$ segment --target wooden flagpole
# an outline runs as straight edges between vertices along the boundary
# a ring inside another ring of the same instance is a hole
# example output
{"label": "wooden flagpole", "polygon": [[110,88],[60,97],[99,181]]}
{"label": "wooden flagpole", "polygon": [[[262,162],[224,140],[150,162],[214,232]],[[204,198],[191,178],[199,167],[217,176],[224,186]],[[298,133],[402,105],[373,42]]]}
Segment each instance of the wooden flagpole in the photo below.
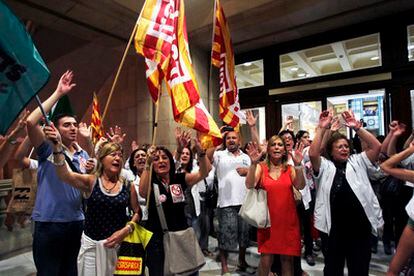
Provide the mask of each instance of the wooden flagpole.
{"label": "wooden flagpole", "polygon": [[[159,110],[160,103],[161,99],[162,91],[162,81],[159,87],[157,102],[155,104],[156,108],[154,121],[154,125],[152,141],[152,146],[155,146],[156,139],[158,126]],[[146,202],[146,207],[148,210],[149,206],[150,196],[152,185],[152,176],[153,162],[151,162],[149,173],[149,181],[147,193]]]}

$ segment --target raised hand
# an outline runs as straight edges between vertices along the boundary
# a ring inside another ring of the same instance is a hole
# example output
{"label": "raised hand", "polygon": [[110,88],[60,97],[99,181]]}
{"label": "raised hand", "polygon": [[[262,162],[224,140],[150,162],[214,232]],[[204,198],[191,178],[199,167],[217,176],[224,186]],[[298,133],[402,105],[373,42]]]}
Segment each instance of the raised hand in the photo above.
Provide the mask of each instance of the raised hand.
{"label": "raised hand", "polygon": [[300,165],[304,157],[303,158],[303,153],[302,153],[305,146],[303,143],[300,142],[295,146],[294,150],[289,152],[289,154],[291,157],[295,165],[296,166]]}
{"label": "raised hand", "polygon": [[83,138],[88,139],[91,137],[91,126],[89,126],[85,123],[81,122],[78,126],[78,134],[83,137]]}
{"label": "raised hand", "polygon": [[247,147],[246,150],[246,151],[250,158],[252,163],[255,164],[259,163],[262,157],[264,156],[265,152],[266,151],[261,150],[259,146],[254,142],[249,142]]}
{"label": "raised hand", "polygon": [[359,129],[361,126],[361,122],[356,119],[354,114],[351,109],[347,111],[344,111],[342,114],[343,120],[344,118],[345,124],[346,126],[355,130]]}
{"label": "raised hand", "polygon": [[29,111],[25,110],[20,114],[20,118],[19,121],[17,125],[11,132],[7,137],[8,140],[15,140],[19,135],[23,134],[27,124],[27,118],[30,113]]}
{"label": "raised hand", "polygon": [[332,113],[328,110],[327,110],[320,112],[318,127],[327,129],[328,128],[330,127],[330,123],[331,123],[333,117]]}
{"label": "raised hand", "polygon": [[401,136],[406,130],[406,125],[404,123],[398,122],[397,127],[396,125],[394,132],[393,130],[393,135],[397,136]]}
{"label": "raised hand", "polygon": [[338,115],[336,116],[332,119],[331,124],[330,130],[333,132],[334,132],[338,131],[341,128],[340,119]]}
{"label": "raised hand", "polygon": [[293,116],[287,116],[287,119],[286,117],[285,123],[286,129],[291,130],[293,130]]}
{"label": "raised hand", "polygon": [[246,121],[249,126],[250,127],[252,127],[256,126],[257,119],[259,115],[258,113],[256,116],[254,116],[252,111],[251,110],[247,110],[246,113]]}
{"label": "raised hand", "polygon": [[62,96],[67,94],[68,93],[72,90],[72,88],[76,86],[76,85],[77,84],[72,82],[74,76],[72,71],[68,70],[61,76],[61,77],[58,83],[56,91]]}
{"label": "raised hand", "polygon": [[139,144],[135,141],[137,140],[133,140],[131,143],[131,152],[139,148]]}
{"label": "raised hand", "polygon": [[146,165],[151,165],[154,160],[156,156],[156,146],[152,145],[152,146],[148,148],[147,153]]}
{"label": "raised hand", "polygon": [[114,127],[116,128],[112,128],[111,126],[109,133],[106,134],[109,139],[114,143],[122,144],[126,135],[125,133],[122,133],[122,131],[121,127],[117,126]]}
{"label": "raised hand", "polygon": [[203,150],[199,137],[199,133],[197,131],[197,138],[193,138],[194,146],[197,153],[199,154],[204,152],[204,148]]}

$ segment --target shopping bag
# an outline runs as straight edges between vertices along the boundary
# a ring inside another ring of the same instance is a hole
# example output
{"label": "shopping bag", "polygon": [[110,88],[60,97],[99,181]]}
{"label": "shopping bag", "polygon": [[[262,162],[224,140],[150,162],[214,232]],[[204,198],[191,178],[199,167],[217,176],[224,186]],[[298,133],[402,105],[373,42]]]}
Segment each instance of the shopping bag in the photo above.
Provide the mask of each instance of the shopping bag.
{"label": "shopping bag", "polygon": [[135,223],[134,224],[134,231],[127,236],[122,242],[119,250],[118,259],[115,270],[114,275],[145,275],[145,249],[152,236],[152,232],[148,231],[143,227]]}

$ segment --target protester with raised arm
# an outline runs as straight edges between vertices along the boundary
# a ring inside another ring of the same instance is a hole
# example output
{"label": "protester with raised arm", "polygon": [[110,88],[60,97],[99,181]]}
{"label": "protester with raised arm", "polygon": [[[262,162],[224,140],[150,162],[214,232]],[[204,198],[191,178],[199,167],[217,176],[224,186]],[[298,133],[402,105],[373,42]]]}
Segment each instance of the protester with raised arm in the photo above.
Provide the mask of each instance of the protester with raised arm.
{"label": "protester with raised arm", "polygon": [[[195,184],[206,177],[210,170],[210,163],[198,140],[194,140],[199,160],[200,170],[193,173],[183,172],[185,173],[176,173],[173,156],[169,150],[164,147],[158,147],[152,146],[149,150],[147,156],[147,160],[144,171],[141,175],[139,189],[140,194],[143,198],[147,198],[149,185],[151,185],[148,214],[148,220],[146,224],[146,228],[154,233],[147,247],[147,265],[150,275],[162,276],[164,272],[164,259],[163,232],[157,210],[154,192],[154,185],[156,184],[159,190],[160,195],[157,199],[161,204],[169,231],[177,231],[187,229],[188,225],[184,211],[185,203],[185,198],[184,193],[186,189],[189,189]],[[152,174],[152,183],[149,182],[150,174]],[[152,163],[152,171],[149,170]]]}
{"label": "protester with raised arm", "polygon": [[325,262],[324,275],[343,275],[346,260],[349,275],[368,275],[371,252],[371,232],[376,234],[378,228],[382,227],[382,216],[380,207],[369,180],[367,170],[377,159],[381,145],[373,135],[364,129],[351,111],[345,111],[342,116],[348,128],[352,128],[367,145],[366,150],[359,154],[351,154],[350,143],[346,136],[336,133],[328,141],[326,147],[327,158],[321,157],[320,152],[323,134],[331,127],[332,115],[329,111],[323,111],[320,115],[318,127],[313,141],[310,148],[309,153],[317,183],[317,192],[315,206],[315,226],[321,233]]}
{"label": "protester with raised arm", "polygon": [[[33,238],[33,256],[37,271],[39,276],[77,275],[77,258],[80,246],[80,242],[83,226],[84,215],[82,210],[81,197],[80,191],[63,182],[58,176],[53,163],[54,154],[54,146],[45,136],[38,122],[43,116],[38,106],[27,118],[27,128],[30,141],[36,149],[39,163],[38,176],[38,185],[35,206],[31,217],[35,223]],[[73,114],[57,114],[54,118],[54,124],[61,136],[65,158],[73,171],[84,172],[88,154],[77,145],[78,124]],[[52,94],[42,105],[46,113],[50,111],[53,105],[63,96],[69,93],[76,85],[73,81],[73,74],[70,70],[61,75],[57,88]]]}

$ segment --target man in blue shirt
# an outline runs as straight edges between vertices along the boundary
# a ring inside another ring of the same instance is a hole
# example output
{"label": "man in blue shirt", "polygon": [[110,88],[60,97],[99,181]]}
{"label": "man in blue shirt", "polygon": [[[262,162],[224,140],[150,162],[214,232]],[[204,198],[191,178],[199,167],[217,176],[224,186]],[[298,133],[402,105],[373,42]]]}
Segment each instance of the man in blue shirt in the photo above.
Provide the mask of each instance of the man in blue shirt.
{"label": "man in blue shirt", "polygon": [[[42,114],[39,107],[29,115],[27,122],[27,130],[31,142],[37,150],[39,164],[38,173],[38,185],[35,205],[32,215],[35,226],[33,240],[33,257],[39,276],[45,275],[50,276],[59,275],[77,275],[77,256],[79,251],[84,217],[82,209],[82,196],[80,191],[61,181],[56,174],[53,162],[53,147],[45,137],[39,124]],[[67,157],[67,164],[73,170],[85,172],[86,159],[90,156],[77,144],[78,126],[76,119],[70,114],[60,114],[54,118],[54,125],[60,133],[64,147],[64,152]],[[72,83],[73,73],[67,70],[62,76],[55,91],[42,105],[46,112],[50,111],[52,107],[61,97],[65,95],[77,84]]]}

